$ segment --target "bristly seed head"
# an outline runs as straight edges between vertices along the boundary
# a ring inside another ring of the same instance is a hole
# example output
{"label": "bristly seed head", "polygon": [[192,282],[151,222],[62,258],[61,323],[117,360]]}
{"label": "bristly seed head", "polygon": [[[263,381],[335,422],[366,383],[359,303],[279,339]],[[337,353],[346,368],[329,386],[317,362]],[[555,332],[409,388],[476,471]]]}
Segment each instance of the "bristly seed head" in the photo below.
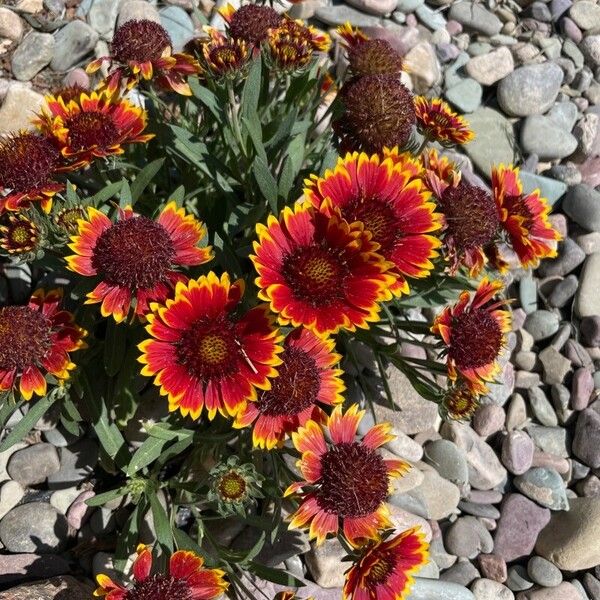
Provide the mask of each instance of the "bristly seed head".
{"label": "bristly seed head", "polygon": [[118,139],[119,133],[117,128],[110,115],[97,111],[84,112],[82,111],[67,119],[66,126],[69,131],[69,144],[76,151],[81,151],[96,147],[104,150],[115,144]]}
{"label": "bristly seed head", "polygon": [[189,584],[185,580],[173,578],[167,575],[157,574],[150,577],[140,582],[136,582],[134,586],[125,593],[124,600],[192,600],[193,596]]}
{"label": "bristly seed head", "polygon": [[158,223],[144,216],[139,216],[118,221],[100,235],[93,250],[92,265],[102,279],[108,284],[127,288],[133,291],[141,289],[151,289],[157,284],[166,281],[167,275],[171,268],[175,252],[172,240],[165,228]]}
{"label": "bristly seed head", "polygon": [[258,44],[267,38],[269,29],[278,27],[284,20],[272,7],[253,4],[247,4],[237,9],[233,15],[229,24],[229,32],[231,37],[242,39],[253,44]]}
{"label": "bristly seed head", "polygon": [[388,495],[389,478],[385,462],[378,452],[359,442],[335,444],[321,458],[321,476],[316,494],[317,504],[326,512],[336,514],[342,517],[358,517],[365,516],[377,510]]}
{"label": "bristly seed head", "polygon": [[368,39],[360,42],[350,47],[348,54],[348,58],[352,74],[357,77],[368,75],[399,75],[403,68],[402,56],[385,40],[379,39]]}
{"label": "bristly seed head", "polygon": [[132,62],[140,63],[156,61],[161,58],[165,50],[172,47],[171,39],[165,28],[153,21],[144,19],[140,20],[128,20],[115,31],[111,47],[112,55],[118,62],[125,64]]}
{"label": "bristly seed head", "polygon": [[452,324],[449,355],[455,362],[459,369],[470,369],[479,368],[494,362],[498,357],[502,348],[503,338],[501,327],[490,311],[484,308],[477,308],[466,311],[454,317]]}

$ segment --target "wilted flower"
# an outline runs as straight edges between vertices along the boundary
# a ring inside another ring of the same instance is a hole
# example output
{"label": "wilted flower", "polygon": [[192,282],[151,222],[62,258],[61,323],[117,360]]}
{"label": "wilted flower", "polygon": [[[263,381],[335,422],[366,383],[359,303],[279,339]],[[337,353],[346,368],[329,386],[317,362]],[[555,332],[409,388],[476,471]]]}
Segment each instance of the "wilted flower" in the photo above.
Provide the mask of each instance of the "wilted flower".
{"label": "wilted flower", "polygon": [[180,266],[201,265],[212,259],[212,248],[198,246],[206,232],[203,224],[180,208],[172,201],[167,204],[156,221],[144,216],[135,215],[131,207],[119,210],[119,219],[115,224],[103,213],[92,207],[88,207],[88,220],[78,220],[78,231],[69,246],[76,254],[65,258],[69,269],[87,277],[98,276],[101,280],[94,290],[87,295],[87,303],[101,303],[101,313],[103,317],[112,316],[119,323],[127,317],[133,299],[135,303],[134,311],[136,315],[143,316],[148,312],[150,302],[163,302],[183,276],[175,269]]}
{"label": "wilted flower", "polygon": [[441,228],[441,215],[435,212],[435,205],[431,200],[431,195],[417,176],[420,169],[414,160],[401,158],[398,153],[383,160],[379,156],[356,152],[339,159],[334,170],[327,170],[322,178],[313,175],[306,182],[305,196],[315,205],[330,214],[337,211],[349,223],[361,223],[380,247],[377,251],[395,266],[393,273],[397,279],[391,290],[396,294],[408,293],[409,289],[406,277],[427,277],[433,267],[431,259],[438,255],[436,250],[441,244],[438,238],[431,234]]}
{"label": "wilted flower", "polygon": [[294,446],[302,454],[298,464],[305,480],[291,485],[285,492],[285,496],[301,492],[302,501],[299,508],[292,516],[290,528],[300,528],[309,527],[309,538],[316,538],[317,544],[321,544],[328,534],[336,534],[342,530],[349,543],[356,545],[367,539],[376,539],[378,530],[390,527],[389,512],[385,501],[390,492],[392,479],[403,475],[411,468],[402,460],[384,459],[376,449],[395,438],[390,433],[391,427],[389,423],[378,424],[370,429],[359,442],[355,439],[358,426],[365,413],[355,403],[343,414],[341,406],[336,406],[326,423],[331,443],[327,442],[320,424],[311,419],[292,436]]}
{"label": "wilted flower", "polygon": [[15,211],[28,207],[33,202],[38,202],[45,213],[51,210],[53,196],[65,186],[52,180],[53,173],[58,169],[60,162],[60,152],[50,139],[45,136],[32,132],[22,131],[0,139],[0,214],[6,210]]}
{"label": "wilted flower", "polygon": [[260,45],[267,37],[270,29],[276,28],[283,23],[283,17],[276,12],[272,7],[251,3],[235,9],[230,3],[218,10],[228,25],[228,32],[231,37],[237,39],[241,39],[254,46]]}
{"label": "wilted flower", "polygon": [[247,43],[243,39],[227,37],[213,27],[204,27],[209,36],[208,40],[204,39],[197,42],[200,46],[206,68],[216,77],[238,76],[247,64],[251,56],[251,52]]}
{"label": "wilted flower", "polygon": [[247,508],[256,503],[256,499],[264,497],[260,489],[265,478],[257,472],[253,464],[249,463],[241,464],[238,456],[231,456],[225,463],[221,463],[212,468],[209,474],[209,491],[206,499],[217,503],[217,511],[224,517],[235,514],[245,516]]}
{"label": "wilted flower", "polygon": [[396,75],[369,75],[347,81],[338,94],[342,107],[341,113],[332,123],[341,152],[362,150],[368,153],[381,153],[384,147],[404,146],[410,139],[416,119],[412,94],[400,81]]}
{"label": "wilted flower", "polygon": [[75,324],[73,316],[70,312],[58,309],[64,293],[59,289],[46,291],[39,289],[34,292],[27,306],[5,306],[0,308],[0,391],[9,391],[18,389],[25,400],[30,400],[33,395],[44,396],[47,390],[46,372],[61,382],[69,378],[69,373],[75,366],[68,354],[85,346],[83,339],[87,333]]}
{"label": "wilted flower", "polygon": [[429,99],[423,96],[417,96],[414,100],[417,124],[419,131],[429,139],[446,145],[463,144],[467,143],[474,138],[474,134],[463,117],[454,112],[446,102],[438,98]]}
{"label": "wilted flower", "polygon": [[61,170],[75,170],[90,163],[95,159],[124,153],[123,145],[130,143],[144,143],[153,138],[155,134],[142,134],[147,124],[147,113],[143,108],[137,107],[125,99],[108,93],[91,91],[82,93],[78,99],[72,99],[66,104],[61,97],[47,96],[41,113],[35,121],[36,126],[60,147],[62,155],[66,162]]}
{"label": "wilted flower", "polygon": [[158,23],[145,19],[140,20],[132,19],[119,26],[116,30],[113,37],[110,56],[98,58],[88,65],[87,72],[94,73],[107,61],[111,70],[107,80],[100,85],[106,86],[110,94],[117,92],[122,80],[128,89],[138,84],[141,79],[146,80],[155,79],[159,85],[183,95],[191,95],[191,90],[186,77],[199,73],[201,69],[195,58],[185,53],[173,53],[171,39],[166,29]]}
{"label": "wilted flower", "polygon": [[155,385],[159,386],[161,394],[168,396],[170,411],[180,410],[183,415],[198,419],[206,406],[209,419],[213,419],[218,412],[225,416],[235,416],[242,408],[245,402],[257,400],[257,389],[270,389],[270,381],[277,373],[276,366],[280,364],[281,338],[265,305],[253,308],[240,316],[235,314],[243,294],[243,281],[232,283],[226,273],[219,278],[211,271],[207,276],[176,285],[175,298],[161,305],[152,305],[154,313],[147,316],[149,323],[146,330],[152,337],[139,345],[142,354],[139,360],[143,365],[142,374],[154,378]]}
{"label": "wilted flower", "polygon": [[505,334],[511,329],[511,317],[509,312],[501,308],[507,302],[502,300],[491,301],[504,287],[501,281],[489,281],[485,277],[472,297],[468,291],[462,292],[457,303],[453,306],[447,307],[436,317],[431,331],[440,336],[446,346],[448,375],[452,381],[456,381],[460,374],[473,392],[484,394],[488,391],[486,382],[491,382],[500,370],[498,359],[506,344]]}
{"label": "wilted flower", "polygon": [[420,528],[415,527],[385,540],[379,540],[368,544],[360,550],[360,554],[346,574],[346,580],[343,590],[343,600],[404,600],[410,597],[410,590],[414,582],[413,575],[428,562],[428,545]]}
{"label": "wilted flower", "polygon": [[204,567],[204,559],[192,552],[186,551],[177,551],[170,557],[168,571],[164,573],[151,574],[153,560],[150,548],[140,544],[137,549],[137,557],[132,567],[133,581],[132,586],[125,586],[115,583],[107,575],[101,574],[97,576],[98,588],[94,591],[94,596],[104,597],[108,600],[211,600],[218,597],[226,591],[228,583],[224,581],[225,572],[219,569],[208,569]]}
{"label": "wilted flower", "polygon": [[376,245],[360,224],[349,224],[337,215],[327,216],[306,202],[292,208],[286,207],[278,219],[271,215],[265,225],[257,224],[258,242],[254,243],[254,255],[250,257],[259,275],[256,280],[260,298],[269,302],[273,312],[277,313],[280,324],[307,327],[319,335],[334,333],[342,329],[353,331],[357,328],[368,328],[368,323],[379,319],[380,302],[392,298],[390,289],[396,278],[387,272],[392,265],[375,252]]}
{"label": "wilted flower", "polygon": [[551,208],[547,200],[541,196],[539,189],[525,195],[519,176],[519,170],[510,166],[499,165],[492,170],[492,186],[501,224],[507,234],[511,246],[518,256],[522,266],[535,268],[539,265],[540,259],[557,256],[556,242],[560,240],[561,236],[551,225],[548,218]]}
{"label": "wilted flower", "polygon": [[321,339],[307,329],[301,328],[290,332],[286,338],[283,352],[280,356],[282,363],[278,368],[278,375],[272,380],[270,390],[260,390],[256,402],[249,402],[237,416],[234,427],[245,427],[253,424],[253,445],[263,448],[271,449],[282,443],[287,435],[294,431],[311,418],[318,418],[320,411],[319,405],[331,406],[343,402],[342,392],[345,388],[341,378],[342,371],[334,367],[340,362],[341,356],[333,351],[335,343],[332,339]]}
{"label": "wilted flower", "polygon": [[17,256],[23,256],[37,249],[41,239],[41,233],[40,229],[36,223],[21,212],[16,214],[8,214],[5,224],[0,225],[0,247],[10,255]]}

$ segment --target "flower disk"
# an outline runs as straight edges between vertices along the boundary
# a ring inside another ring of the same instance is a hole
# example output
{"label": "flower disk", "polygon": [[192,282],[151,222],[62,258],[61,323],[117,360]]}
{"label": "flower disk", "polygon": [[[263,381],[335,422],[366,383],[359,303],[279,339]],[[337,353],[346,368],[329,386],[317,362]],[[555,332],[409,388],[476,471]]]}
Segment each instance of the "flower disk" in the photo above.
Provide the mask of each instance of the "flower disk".
{"label": "flower disk", "polygon": [[160,24],[146,19],[138,20],[133,19],[126,22],[115,30],[111,46],[111,51],[114,58],[119,62],[126,64],[130,62],[136,62],[140,63],[156,61],[162,57],[166,50],[170,49],[172,44],[169,34]]}
{"label": "flower disk", "polygon": [[247,4],[234,11],[231,15],[229,22],[229,33],[231,37],[241,39],[252,44],[257,45],[267,38],[268,33],[270,29],[278,27],[284,20],[272,7],[253,4]]}
{"label": "flower disk", "polygon": [[369,75],[348,81],[341,89],[339,95],[343,108],[341,116],[332,123],[341,152],[363,150],[368,153],[381,153],[384,147],[404,146],[411,136],[413,126],[416,121],[414,104],[411,92],[401,83],[396,75]]}
{"label": "flower disk", "polygon": [[205,64],[214,75],[218,77],[240,74],[250,57],[250,50],[246,42],[242,39],[228,38],[215,28],[207,28],[206,30],[210,37],[210,40],[202,40],[200,44]]}
{"label": "flower disk", "polygon": [[442,418],[446,419],[461,420],[467,420],[474,414],[480,403],[478,394],[474,393],[467,384],[460,382],[449,388],[445,394],[440,407],[440,411]]}
{"label": "flower disk", "polygon": [[390,287],[396,278],[386,272],[391,265],[374,252],[375,245],[359,224],[349,225],[336,215],[328,216],[305,203],[285,208],[278,220],[270,215],[267,225],[257,224],[258,241],[254,243],[255,255],[251,257],[259,276],[256,281],[261,299],[269,301],[281,324],[303,325],[320,335],[336,332],[343,328],[353,331],[358,327],[366,328],[369,322],[377,320],[380,309],[379,301],[391,299]]}
{"label": "flower disk", "polygon": [[332,444],[328,444],[320,425],[311,419],[292,436],[294,446],[302,454],[298,465],[305,480],[291,485],[285,492],[286,496],[307,488],[301,493],[302,501],[290,524],[290,528],[310,526],[309,537],[317,539],[317,544],[322,543],[328,534],[336,534],[341,527],[345,536],[351,544],[358,544],[361,540],[377,538],[377,530],[390,526],[385,500],[389,494],[391,480],[406,473],[410,466],[400,460],[385,459],[376,451],[380,446],[392,440],[394,436],[390,435],[391,426],[387,423],[376,425],[359,441],[355,440],[358,425],[364,414],[355,404],[342,414],[341,406],[336,406],[326,423]]}
{"label": "flower disk", "polygon": [[185,284],[179,281],[175,289],[175,299],[154,307],[154,313],[147,315],[149,323],[146,329],[152,337],[139,345],[142,355],[139,360],[145,365],[141,373],[153,377],[162,394],[168,396],[170,411],[179,410],[197,420],[205,406],[212,420],[217,411],[226,416],[235,416],[247,401],[256,399],[256,389],[270,389],[269,378],[276,376],[275,366],[281,363],[278,355],[283,349],[279,346],[280,338],[270,319],[264,306],[255,307],[237,319],[232,313],[239,305],[243,289],[241,282],[231,284],[226,273],[219,279],[213,272]]}
{"label": "flower disk", "polygon": [[379,156],[356,152],[339,159],[334,171],[327,170],[323,178],[313,175],[306,183],[305,196],[317,207],[329,214],[337,212],[349,223],[360,223],[380,247],[378,251],[395,266],[394,271],[397,279],[392,288],[394,294],[399,295],[409,291],[405,277],[427,277],[433,267],[432,259],[438,255],[436,250],[440,245],[439,239],[431,234],[441,228],[441,215],[435,212],[435,205],[431,200],[431,195],[417,176],[420,170],[416,162],[411,158],[390,152],[388,158],[382,161]]}
{"label": "flower disk", "polygon": [[356,77],[360,77],[368,75],[399,75],[403,69],[403,61],[401,56],[386,40],[378,39],[370,39],[355,44],[348,49],[348,58],[352,74]]}
{"label": "flower disk", "polygon": [[30,252],[36,248],[40,240],[41,233],[38,227],[33,221],[21,214],[9,214],[7,224],[0,226],[0,248],[4,249],[8,254],[21,255]]}
{"label": "flower disk", "polygon": [[135,583],[134,586],[125,593],[124,600],[193,600],[193,598],[189,585],[185,580],[175,579],[166,575],[158,574],[149,577],[143,581]]}
{"label": "flower disk", "polygon": [[457,185],[448,185],[439,199],[441,209],[444,215],[446,225],[445,236],[445,244],[451,263],[450,273],[455,273],[459,264],[463,263],[469,268],[472,276],[476,276],[485,264],[485,248],[494,242],[498,234],[500,224],[498,212],[494,201],[490,194],[481,188],[461,180]]}

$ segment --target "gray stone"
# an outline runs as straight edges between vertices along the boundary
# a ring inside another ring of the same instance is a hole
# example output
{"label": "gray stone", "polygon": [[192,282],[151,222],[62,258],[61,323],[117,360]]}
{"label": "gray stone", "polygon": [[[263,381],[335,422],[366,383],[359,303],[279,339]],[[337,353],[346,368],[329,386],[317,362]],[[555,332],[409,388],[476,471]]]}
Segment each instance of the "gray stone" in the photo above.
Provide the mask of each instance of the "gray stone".
{"label": "gray stone", "polygon": [[474,111],[480,106],[483,92],[481,85],[471,78],[465,78],[445,91],[445,98],[458,109],[462,113],[470,113]]}
{"label": "gray stone", "polygon": [[563,78],[563,72],[557,65],[551,62],[521,66],[506,77],[499,83],[497,92],[499,104],[506,113],[513,116],[525,116],[545,113],[552,106],[558,94]]}
{"label": "gray stone", "polygon": [[433,597],[437,600],[476,600],[471,591],[464,587],[453,583],[416,577],[414,585],[410,594],[410,600],[432,600]]}
{"label": "gray stone", "polygon": [[503,46],[491,52],[471,58],[465,67],[466,72],[479,84],[489,86],[504,78],[514,70],[514,63],[511,51],[507,47]]}
{"label": "gray stone", "polygon": [[497,508],[490,504],[483,504],[461,500],[458,506],[462,512],[473,516],[496,520],[500,517],[500,513]]}
{"label": "gray stone", "polygon": [[519,282],[519,297],[520,305],[528,315],[538,309],[537,300],[537,280],[530,274],[526,274]]}
{"label": "gray stone", "polygon": [[528,574],[525,568],[521,565],[515,565],[508,568],[507,586],[513,591],[521,591],[529,589],[533,586],[533,582],[529,580]]}
{"label": "gray stone", "polygon": [[9,480],[0,485],[0,519],[19,503],[24,496],[25,492],[21,484],[17,481]]}
{"label": "gray stone", "polygon": [[570,155],[576,150],[578,142],[576,138],[568,132],[557,129],[556,125],[552,120],[545,116],[541,115],[531,115],[525,119],[521,129],[520,140],[523,151],[527,154],[536,154],[542,160],[553,160],[559,158],[563,158]]}
{"label": "gray stone", "polygon": [[94,469],[98,460],[98,447],[95,441],[88,439],[84,439],[69,447],[60,449],[60,470],[49,476],[48,481],[49,488],[54,490],[70,487],[90,476]]}
{"label": "gray stone", "polygon": [[[566,358],[561,354],[553,346],[549,346],[540,353],[539,358],[544,370],[543,382],[550,385],[557,383],[562,383],[571,369],[571,361]],[[542,424],[551,426],[557,423],[546,422],[539,420]]]}
{"label": "gray stone", "polygon": [[481,107],[469,115],[468,119],[471,127],[475,134],[475,139],[465,145],[464,149],[480,172],[488,177],[492,166],[501,163],[510,164],[516,162],[516,146],[512,124],[499,112],[487,107]]}
{"label": "gray stone", "polygon": [[539,504],[553,510],[568,510],[569,506],[565,491],[565,484],[559,473],[555,469],[534,467],[529,470],[525,473],[516,477],[513,482],[516,488],[522,493]]}
{"label": "gray stone", "polygon": [[600,498],[571,498],[570,503],[570,510],[553,513],[551,520],[541,533],[536,544],[536,552],[541,556],[549,560],[561,570],[574,571],[592,568],[600,564],[600,539],[597,534],[597,525],[600,520]]}
{"label": "gray stone", "polygon": [[570,18],[583,30],[590,30],[600,28],[600,6],[595,2],[588,0],[579,0],[573,4],[569,12]]}
{"label": "gray stone", "polygon": [[[83,583],[69,575],[63,575],[42,581],[30,582],[12,588],[5,593],[0,593],[0,600],[80,600],[91,597],[94,587],[88,583]],[[42,576],[47,577],[61,571],[61,566],[65,564],[64,560],[56,556],[45,556],[42,561],[38,556],[36,562],[44,562],[44,569],[35,565],[32,571],[40,571],[38,578]],[[29,568],[26,574],[30,574]]]}
{"label": "gray stone", "polygon": [[502,27],[502,23],[499,18],[479,4],[472,2],[460,2],[458,3],[453,3],[449,12],[449,18],[460,23],[467,29],[481,33],[488,36],[492,36],[499,33]]}
{"label": "gray stone", "polygon": [[584,343],[588,346],[596,348],[596,347],[600,347],[600,315],[595,315],[593,316],[587,317],[581,320],[580,325],[580,330]]}
{"label": "gray stone", "polygon": [[309,571],[312,577],[317,584],[325,588],[343,587],[345,579],[343,571],[340,567],[341,562],[346,553],[337,540],[334,538],[326,540],[322,545],[311,544],[311,549],[304,556]]}
{"label": "gray stone", "polygon": [[502,407],[495,404],[486,404],[478,408],[473,416],[472,423],[473,428],[481,437],[486,438],[500,431],[504,426],[506,415]]}
{"label": "gray stone", "polygon": [[349,0],[347,3],[366,13],[382,16],[392,13],[397,7],[397,0]]}
{"label": "gray stone", "polygon": [[426,5],[422,5],[417,8],[415,12],[420,21],[424,23],[428,28],[434,31],[445,28],[446,20],[441,12],[432,9]]}
{"label": "gray stone", "polygon": [[562,308],[568,304],[570,300],[574,297],[577,291],[579,283],[577,276],[571,274],[562,281],[557,284],[548,298],[548,303],[552,306],[558,308]]}
{"label": "gray stone", "polygon": [[45,443],[38,443],[16,452],[12,456],[8,464],[8,472],[12,479],[16,480],[25,487],[42,483],[50,476],[57,472],[60,468],[60,463],[56,449],[51,444]]}
{"label": "gray stone", "polygon": [[576,295],[574,305],[576,314],[581,317],[587,317],[600,314],[600,252],[597,252],[587,257],[580,275],[579,288]]}
{"label": "gray stone", "polygon": [[569,189],[566,196],[563,201],[562,206],[565,213],[576,223],[587,231],[596,232],[600,232],[600,193],[593,188],[585,184],[578,184]]}
{"label": "gray stone", "polygon": [[509,431],[515,430],[520,428],[527,422],[527,411],[525,401],[522,395],[518,393],[514,393],[511,398],[507,411],[506,428]]}
{"label": "gray stone", "polygon": [[321,21],[329,25],[342,25],[348,20],[352,25],[360,27],[376,27],[381,26],[382,22],[381,18],[376,16],[366,14],[349,6],[342,4],[338,4],[340,5],[319,7],[316,11],[315,16]]}
{"label": "gray stone", "polygon": [[586,58],[589,64],[593,67],[600,66],[600,35],[587,35],[582,41],[580,45],[580,49]]}
{"label": "gray stone", "polygon": [[168,32],[172,42],[173,50],[177,52],[181,51],[187,42],[194,37],[194,26],[190,17],[183,8],[176,6],[169,6],[159,11],[161,23]]}
{"label": "gray stone", "polygon": [[510,431],[503,441],[501,455],[504,466],[513,474],[518,475],[525,473],[531,466],[534,453],[534,445],[532,440],[525,432],[516,430],[517,431]]}
{"label": "gray stone", "polygon": [[[0,555],[0,585],[13,584],[21,583],[26,579],[37,579],[56,576],[70,572],[71,569],[67,560],[59,556],[24,553],[25,554],[4,554]],[[11,595],[8,599],[9,592],[4,593],[0,592],[0,599],[5,600],[17,600],[13,594],[15,587],[10,590]],[[35,599],[47,600],[47,596],[36,596]],[[27,585],[31,587],[36,585],[31,583]],[[29,595],[29,600],[33,597]]]}
{"label": "gray stone", "polygon": [[0,540],[9,552],[18,553],[34,552],[44,554],[58,553],[63,549],[67,542],[68,525],[65,516],[61,514],[51,505],[41,502],[35,502],[20,505],[11,510],[0,522]]}
{"label": "gray stone", "polygon": [[50,34],[31,31],[23,40],[13,54],[11,64],[12,72],[15,78],[22,81],[29,81],[51,61],[54,53],[54,48],[55,42],[54,37]]}
{"label": "gray stone", "polygon": [[457,519],[447,530],[444,537],[446,549],[450,553],[460,557],[472,559],[482,553],[490,553],[493,549],[493,542],[490,534],[476,517],[466,516]]}
{"label": "gray stone", "polygon": [[590,369],[582,367],[576,370],[573,376],[571,387],[572,391],[571,402],[573,410],[584,410],[590,402],[594,387],[593,375]]}
{"label": "gray stone", "polygon": [[600,467],[600,414],[592,408],[589,408],[584,410],[579,414],[576,425],[572,448],[573,454],[585,464],[595,469]]}
{"label": "gray stone", "polygon": [[424,453],[423,460],[427,463],[434,467],[443,478],[461,487],[468,483],[469,476],[465,451],[460,449],[451,441],[441,439],[428,442],[424,447]]}
{"label": "gray stone", "polygon": [[442,76],[440,67],[434,47],[429,43],[424,41],[418,43],[405,55],[404,60],[407,72],[408,71],[416,93],[425,93],[432,87],[441,82]]}
{"label": "gray stone", "polygon": [[465,587],[471,584],[476,579],[480,577],[480,574],[476,567],[469,561],[464,559],[458,561],[440,575],[440,580],[460,585]]}
{"label": "gray stone", "polygon": [[514,595],[511,590],[502,584],[491,579],[479,579],[474,582],[471,587],[471,590],[475,596],[476,600],[514,600]]}
{"label": "gray stone", "polygon": [[559,244],[559,255],[557,259],[543,262],[539,270],[542,277],[564,277],[585,261],[585,254],[579,245],[570,238],[565,238],[565,240]]}
{"label": "gray stone", "polygon": [[151,4],[145,0],[127,0],[121,3],[119,12],[117,25],[119,26],[123,25],[126,21],[137,19],[137,20],[146,19],[160,24],[160,18],[157,10],[153,4]]}
{"label": "gray stone", "polygon": [[24,28],[23,21],[16,12],[8,8],[0,7],[0,39],[3,38],[16,42],[20,41],[22,37]]}
{"label": "gray stone", "polygon": [[564,582],[555,588],[540,588],[519,593],[516,598],[520,600],[581,600],[578,590],[570,583]]}
{"label": "gray stone", "polygon": [[58,31],[55,37],[55,45],[54,56],[50,65],[53,70],[61,72],[66,71],[77,64],[92,52],[99,38],[98,33],[85,23],[78,20],[74,20]]}
{"label": "gray stone", "polygon": [[533,556],[529,561],[527,567],[527,571],[533,582],[546,587],[557,587],[563,580],[561,571],[549,561],[539,556]]}
{"label": "gray stone", "polygon": [[563,131],[571,132],[577,120],[578,114],[577,106],[573,102],[566,101],[562,102],[558,102],[548,111],[547,116],[550,120],[554,121]]}
{"label": "gray stone", "polygon": [[122,0],[94,0],[87,15],[87,20],[90,26],[104,39],[108,41],[112,40],[113,35]]}
{"label": "gray stone", "polygon": [[513,392],[516,384],[516,378],[513,365],[509,362],[504,367],[501,373],[497,378],[497,382],[488,383],[488,393],[485,398],[498,405],[503,406]]}
{"label": "gray stone", "polygon": [[552,178],[534,174],[526,171],[520,171],[520,177],[524,193],[530,193],[539,188],[542,196],[546,198],[551,205],[555,204],[557,200],[561,198],[567,190],[567,185],[563,182]]}
{"label": "gray stone", "polygon": [[[3,101],[0,107],[0,134],[12,132],[21,129],[31,129],[32,125],[31,120],[41,107],[44,101],[44,97],[37,92],[19,83],[15,83],[10,85]],[[4,269],[4,274],[8,276],[7,270],[16,273],[17,267],[21,267],[19,271],[24,279],[17,281],[11,278],[8,283],[11,289],[11,293],[14,300],[14,295],[13,286],[23,290],[26,286],[26,295],[29,296],[30,292],[29,285],[25,286],[28,269],[23,269],[28,265],[15,265],[11,267],[7,264]]]}
{"label": "gray stone", "polygon": [[530,425],[525,428],[540,450],[565,458],[569,458],[569,452],[567,446],[567,431],[561,427],[549,427],[537,425]]}
{"label": "gray stone", "polygon": [[[456,510],[460,497],[460,492],[456,485],[442,478],[434,469],[427,467],[426,470],[423,466],[424,476],[422,483],[417,487],[407,492],[405,496],[409,497],[422,505],[424,509],[424,518],[439,520],[446,518]],[[409,508],[404,505],[403,508]]]}
{"label": "gray stone", "polygon": [[552,312],[545,310],[539,310],[527,315],[524,325],[525,330],[530,333],[535,341],[539,341],[550,338],[552,336],[559,330],[559,316]]}

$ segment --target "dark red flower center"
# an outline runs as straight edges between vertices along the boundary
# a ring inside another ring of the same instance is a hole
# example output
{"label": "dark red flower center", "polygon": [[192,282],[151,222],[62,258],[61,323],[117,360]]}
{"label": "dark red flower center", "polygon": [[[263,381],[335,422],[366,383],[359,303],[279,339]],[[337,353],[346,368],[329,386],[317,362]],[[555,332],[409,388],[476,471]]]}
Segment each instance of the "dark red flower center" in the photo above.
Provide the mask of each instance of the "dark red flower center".
{"label": "dark red flower center", "polygon": [[165,228],[158,223],[144,216],[119,220],[100,235],[93,250],[92,265],[102,279],[108,284],[126,288],[133,291],[141,289],[151,289],[156,285],[167,280],[175,253],[172,240]]}
{"label": "dark red flower center", "polygon": [[396,243],[402,236],[401,224],[392,207],[384,201],[377,198],[361,198],[353,200],[342,208],[342,216],[349,222],[359,221],[363,223],[366,230],[370,231],[374,241],[380,244],[382,253],[386,255],[394,249]]}
{"label": "dark red flower center", "polygon": [[240,67],[245,55],[241,47],[232,43],[228,43],[230,44],[214,47],[209,52],[209,62],[217,68],[223,70],[235,69]]}
{"label": "dark red flower center", "polygon": [[238,501],[242,499],[246,492],[246,482],[239,474],[234,471],[230,471],[221,478],[218,484],[219,493],[224,500],[233,501]]}
{"label": "dark red flower center", "polygon": [[31,224],[22,221],[18,221],[10,225],[9,225],[6,237],[9,245],[13,248],[25,248],[30,249],[32,246],[32,238],[35,238],[35,231]]}
{"label": "dark red flower center", "polygon": [[0,370],[5,371],[15,370],[20,371],[31,365],[39,364],[46,356],[51,346],[51,339],[52,325],[49,319],[36,310],[26,306],[7,306],[0,309]]}
{"label": "dark red flower center", "polygon": [[212,379],[227,376],[237,371],[239,367],[239,361],[242,356],[240,344],[237,339],[235,328],[235,324],[225,317],[215,319],[200,319],[182,333],[180,340],[176,344],[178,362],[186,367],[190,375],[206,383]]}
{"label": "dark red flower center", "polygon": [[110,115],[99,111],[83,112],[83,111],[67,119],[66,126],[69,131],[69,141],[71,148],[75,151],[81,151],[97,147],[102,149],[106,149],[118,142],[119,136],[119,130]]}
{"label": "dark red flower center", "polygon": [[360,42],[351,47],[348,53],[348,58],[353,75],[358,76],[388,74],[393,75],[397,75],[402,71],[403,65],[402,58],[387,41],[379,39],[372,39]]}
{"label": "dark red flower center", "polygon": [[23,133],[16,135],[12,135],[0,140],[0,187],[10,191],[23,192],[35,190],[47,184],[52,173],[58,167],[60,156],[56,147],[45,137],[32,133]]}
{"label": "dark red flower center", "polygon": [[459,369],[468,369],[479,368],[494,362],[498,357],[502,347],[503,335],[500,325],[491,313],[486,308],[475,308],[467,311],[455,317],[452,324],[449,354]]}
{"label": "dark red flower center", "polygon": [[298,414],[315,403],[320,389],[320,378],[318,368],[313,358],[304,351],[292,346],[287,346],[281,356],[282,363],[279,369],[279,375],[271,381],[272,385],[270,390],[262,391],[259,396],[257,407],[262,414],[273,417],[284,416],[293,416]]}
{"label": "dark red flower center", "polygon": [[372,513],[377,510],[388,495],[389,478],[385,462],[379,453],[359,442],[336,444],[321,457],[321,476],[316,494],[317,503],[326,512],[336,514],[342,517],[361,517]]}
{"label": "dark red flower center", "polygon": [[188,582],[182,579],[178,579],[162,574],[158,574],[149,577],[143,581],[134,583],[136,584],[125,593],[124,600],[192,600],[193,596]]}
{"label": "dark red flower center", "polygon": [[500,224],[497,207],[491,195],[483,189],[461,180],[457,186],[448,186],[440,199],[440,204],[445,217],[447,228],[445,233],[459,254],[470,249],[484,247],[493,241],[498,232]]}
{"label": "dark red flower center", "polygon": [[295,297],[314,306],[330,306],[343,297],[343,291],[345,280],[349,274],[349,270],[341,255],[328,248],[314,245],[301,247],[284,259],[283,274]]}
{"label": "dark red flower center", "polygon": [[524,220],[523,225],[528,229],[534,221],[534,215],[524,200],[523,194],[518,196],[505,196],[504,203],[507,208],[510,215],[513,216],[519,216]]}
{"label": "dark red flower center", "polygon": [[381,152],[383,147],[404,146],[412,134],[412,128],[416,121],[414,105],[411,92],[401,83],[396,75],[367,75],[362,77],[352,79],[341,88],[340,95],[344,109],[343,114],[333,123],[334,129],[340,140],[340,144],[343,150],[363,150],[367,152]]}
{"label": "dark red flower center", "polygon": [[126,22],[117,29],[114,35],[111,47],[112,55],[118,62],[125,64],[131,62],[140,63],[156,61],[160,59],[166,49],[172,46],[171,38],[165,28],[153,21],[145,20],[130,20]]}
{"label": "dark red flower center", "polygon": [[247,4],[237,9],[233,15],[229,24],[229,32],[231,37],[241,39],[253,44],[261,43],[268,35],[269,29],[277,27],[282,23],[283,19],[272,7],[253,4]]}
{"label": "dark red flower center", "polygon": [[393,552],[387,551],[376,551],[376,555],[371,558],[372,562],[368,573],[366,577],[366,585],[367,589],[371,589],[374,587],[385,583],[396,568],[397,562],[397,557]]}

